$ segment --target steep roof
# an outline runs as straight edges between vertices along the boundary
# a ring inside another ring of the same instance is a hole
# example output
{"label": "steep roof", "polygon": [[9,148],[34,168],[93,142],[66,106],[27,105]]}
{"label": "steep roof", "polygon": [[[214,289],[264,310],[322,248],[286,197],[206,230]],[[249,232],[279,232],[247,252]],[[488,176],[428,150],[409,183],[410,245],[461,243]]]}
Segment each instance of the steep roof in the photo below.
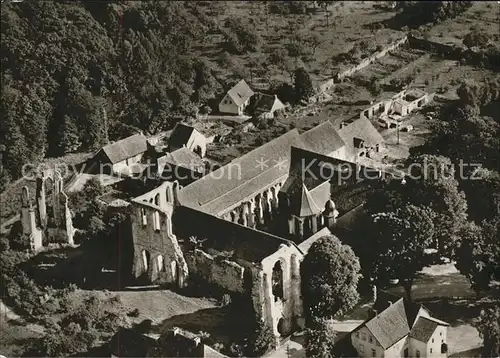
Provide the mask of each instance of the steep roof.
{"label": "steep roof", "polygon": [[142,153],[146,152],[147,148],[147,140],[145,136],[141,134],[136,134],[131,136],[112,143],[105,146],[101,149],[104,154],[109,158],[110,162],[114,164],[122,161]]}
{"label": "steep roof", "polygon": [[260,113],[265,112],[270,112],[285,108],[285,105],[279,99],[276,95],[270,95],[259,93],[259,97],[256,102],[255,104],[255,108],[256,112]]}
{"label": "steep roof", "polygon": [[193,127],[184,123],[178,123],[175,127],[173,131],[168,140],[169,146],[175,148],[180,148],[187,144],[192,135],[196,129]]}
{"label": "steep roof", "polygon": [[422,342],[427,343],[436,329],[440,325],[436,321],[430,320],[424,317],[419,317],[415,324],[410,333],[410,337],[418,340]]}
{"label": "steep roof", "polygon": [[402,298],[391,305],[372,319],[365,323],[366,326],[384,349],[388,348],[399,341],[409,333],[410,328],[406,314],[405,306]]}
{"label": "steep roof", "polygon": [[[237,258],[256,263],[276,252],[282,244],[296,246],[291,241],[257,230],[210,215],[192,208],[180,206],[175,208],[173,216],[173,226],[176,230],[175,234],[181,238],[187,238],[191,236],[196,236],[199,238],[207,238],[202,247],[211,248],[220,251],[232,251]],[[196,223],[194,225],[186,225],[186,222]]]}
{"label": "steep roof", "polygon": [[319,125],[301,134],[301,138],[304,144],[310,151],[317,152],[323,154],[328,154],[345,146],[346,144],[337,131],[334,126],[330,121],[325,121]]}
{"label": "steep roof", "polygon": [[[316,178],[305,177],[293,170],[279,191],[286,194],[289,199],[290,212],[296,216],[303,217],[315,215],[323,211],[322,204],[321,202],[317,202],[318,196],[313,195],[313,190],[324,182],[313,179]],[[329,199],[329,190],[327,196],[325,200]]]}
{"label": "steep roof", "polygon": [[355,146],[355,139],[362,139],[368,146],[384,143],[384,139],[370,121],[366,118],[358,118],[352,122],[344,125],[343,127],[338,130],[338,133],[345,143],[351,146]]}
{"label": "steep roof", "polygon": [[202,172],[204,167],[204,162],[199,156],[189,149],[185,147],[182,147],[172,152],[168,153],[164,156],[158,159],[159,173],[162,173],[167,163],[180,167],[189,169],[193,171]]}
{"label": "steep roof", "polygon": [[247,83],[246,84],[245,80],[240,80],[237,84],[232,87],[228,92],[229,97],[232,99],[235,104],[239,106],[241,105],[251,97],[255,94],[254,93]]}

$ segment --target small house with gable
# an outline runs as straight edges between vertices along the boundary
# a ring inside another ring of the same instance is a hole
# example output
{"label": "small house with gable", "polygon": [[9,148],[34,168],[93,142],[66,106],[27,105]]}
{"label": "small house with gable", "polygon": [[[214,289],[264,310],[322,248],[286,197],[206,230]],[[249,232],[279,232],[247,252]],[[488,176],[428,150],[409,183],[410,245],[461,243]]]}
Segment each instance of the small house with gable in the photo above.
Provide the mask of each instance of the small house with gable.
{"label": "small house with gable", "polygon": [[219,112],[224,113],[236,115],[243,115],[244,111],[249,104],[251,98],[254,94],[253,90],[248,85],[245,80],[241,80],[230,89],[219,104]]}

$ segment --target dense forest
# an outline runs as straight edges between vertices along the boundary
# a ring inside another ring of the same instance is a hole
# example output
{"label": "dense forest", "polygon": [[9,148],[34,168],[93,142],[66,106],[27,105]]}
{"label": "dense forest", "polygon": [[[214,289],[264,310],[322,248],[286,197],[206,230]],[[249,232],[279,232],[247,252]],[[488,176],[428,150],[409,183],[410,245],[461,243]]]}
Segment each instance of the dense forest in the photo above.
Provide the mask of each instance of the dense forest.
{"label": "dense forest", "polygon": [[202,40],[212,24],[200,8],[200,3],[161,1],[157,2],[57,1],[25,1],[20,3],[3,3],[1,11],[1,58],[2,94],[0,132],[2,167],[0,171],[0,188],[13,179],[18,179],[23,163],[36,162],[46,156],[58,156],[77,151],[91,151],[101,146],[105,140],[123,137],[137,130],[153,132],[170,127],[173,115],[194,113],[197,102],[203,99],[205,86],[214,81],[205,65],[196,58],[193,47]]}

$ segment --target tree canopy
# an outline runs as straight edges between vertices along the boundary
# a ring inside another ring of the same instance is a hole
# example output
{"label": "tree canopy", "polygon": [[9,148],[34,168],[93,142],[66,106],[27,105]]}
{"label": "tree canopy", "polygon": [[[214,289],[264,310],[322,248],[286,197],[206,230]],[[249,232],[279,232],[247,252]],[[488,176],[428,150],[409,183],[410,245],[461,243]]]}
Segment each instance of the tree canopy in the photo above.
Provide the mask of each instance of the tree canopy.
{"label": "tree canopy", "polygon": [[[203,40],[206,30],[214,25],[197,9],[198,3],[180,2],[60,2],[26,1],[25,2],[2,2],[2,46],[2,95],[0,127],[0,142],[6,146],[2,148],[2,165],[6,172],[0,173],[2,181],[19,177],[22,165],[29,162],[35,163],[47,155],[57,156],[76,151],[93,151],[107,141],[119,139],[139,129],[153,132],[170,128],[173,124],[172,117],[177,114],[193,114],[193,100],[212,95],[207,87],[222,88],[207,69],[200,70],[194,44]],[[197,98],[191,98],[193,91],[197,91]]]}
{"label": "tree canopy", "polygon": [[341,243],[339,239],[332,235],[322,237],[312,244],[301,265],[302,289],[306,314],[306,320],[311,320],[314,318],[327,318],[344,313],[355,305],[359,299],[359,295],[357,291],[357,286],[360,275],[360,267],[358,259],[350,247]]}

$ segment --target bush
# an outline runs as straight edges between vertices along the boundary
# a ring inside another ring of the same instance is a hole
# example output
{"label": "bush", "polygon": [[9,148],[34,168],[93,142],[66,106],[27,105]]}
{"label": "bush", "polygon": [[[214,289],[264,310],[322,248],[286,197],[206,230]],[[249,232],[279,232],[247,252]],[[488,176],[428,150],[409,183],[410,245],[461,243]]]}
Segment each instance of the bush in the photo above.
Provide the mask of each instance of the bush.
{"label": "bush", "polygon": [[136,318],[137,317],[139,316],[140,312],[138,308],[136,308],[127,313],[127,316]]}

